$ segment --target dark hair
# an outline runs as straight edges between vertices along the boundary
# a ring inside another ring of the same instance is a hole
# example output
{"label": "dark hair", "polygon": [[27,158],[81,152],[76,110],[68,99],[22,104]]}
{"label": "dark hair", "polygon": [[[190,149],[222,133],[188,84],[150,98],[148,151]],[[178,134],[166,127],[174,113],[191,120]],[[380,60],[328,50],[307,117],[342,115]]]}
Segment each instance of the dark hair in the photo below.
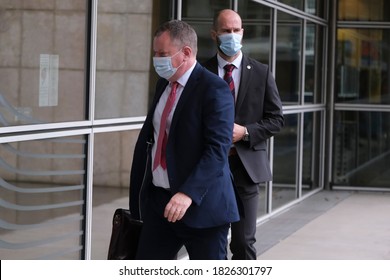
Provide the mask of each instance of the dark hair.
{"label": "dark hair", "polygon": [[197,35],[194,29],[190,25],[183,21],[177,20],[172,20],[162,24],[156,31],[154,35],[156,37],[160,36],[163,33],[167,31],[169,32],[172,42],[176,44],[180,47],[189,46],[192,50],[195,56],[197,52]]}

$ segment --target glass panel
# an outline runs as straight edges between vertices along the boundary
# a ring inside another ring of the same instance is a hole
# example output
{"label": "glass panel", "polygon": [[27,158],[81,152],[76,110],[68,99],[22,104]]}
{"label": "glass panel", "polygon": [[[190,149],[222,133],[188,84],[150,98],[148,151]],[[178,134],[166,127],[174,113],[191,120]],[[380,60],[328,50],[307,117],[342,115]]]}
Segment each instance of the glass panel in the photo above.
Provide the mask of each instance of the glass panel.
{"label": "glass panel", "polygon": [[306,0],[306,5],[305,10],[307,13],[321,17],[324,17],[324,11],[325,3],[323,3],[327,1],[321,0]]}
{"label": "glass panel", "polygon": [[370,112],[336,111],[335,118],[335,137],[333,163],[334,168],[333,172],[334,182],[336,185],[357,186],[380,187],[389,188],[390,174],[390,168],[389,164],[390,160],[390,113]]}
{"label": "glass panel", "polygon": [[338,19],[345,21],[349,20],[356,21],[390,21],[390,1],[386,0],[338,0]]}
{"label": "glass panel", "polygon": [[18,1],[0,1],[0,103],[0,127],[29,124],[85,120],[85,91],[86,31],[86,13],[87,1],[23,1],[23,5]]}
{"label": "glass panel", "polygon": [[303,149],[302,176],[302,187],[303,185],[302,193],[307,192],[319,187],[320,184],[319,179],[319,172],[321,165],[321,157],[319,148],[322,135],[321,134],[321,129],[322,125],[321,120],[321,112],[310,112],[304,114],[303,141]]}
{"label": "glass panel", "polygon": [[260,4],[249,1],[243,1],[242,3],[240,2],[238,7],[238,11],[242,16],[244,32],[243,45],[243,52],[247,55],[265,64],[269,64],[270,55],[271,51],[271,43],[270,34],[271,30],[270,25],[270,19],[271,9]]}
{"label": "glass panel", "polygon": [[302,21],[286,14],[285,14],[284,18],[289,18],[289,20],[278,20],[277,37],[276,73],[276,82],[278,86],[280,95],[284,105],[293,104],[297,104],[299,101],[299,83],[300,77],[299,73],[300,65],[301,39]]}
{"label": "glass panel", "polygon": [[133,155],[134,146],[139,132],[137,129],[132,131],[105,133],[95,134],[94,155],[93,194],[93,209],[92,234],[92,259],[99,260],[107,259],[108,247],[111,234],[112,224],[111,224],[113,215],[116,208],[129,208],[129,182],[131,163]]}
{"label": "glass panel", "polygon": [[267,202],[266,204],[267,198],[267,194],[266,189],[264,184],[260,184],[259,191],[259,207],[257,213],[257,217],[260,217],[266,214],[267,214]]}
{"label": "glass panel", "polygon": [[303,10],[303,4],[304,0],[277,0],[277,1],[290,6],[294,8],[296,8],[302,10]]}
{"label": "glass panel", "polygon": [[267,24],[252,24],[244,25],[244,31],[243,46],[242,51],[247,55],[265,64],[269,64],[271,46],[270,31],[270,26],[268,21]]}
{"label": "glass panel", "polygon": [[85,160],[86,142],[83,136],[70,137],[0,144],[0,251],[1,259],[78,259],[83,258],[82,254],[83,250],[82,242],[84,234],[83,227],[84,222]]}
{"label": "glass panel", "polygon": [[182,0],[182,14],[183,18],[203,18],[201,19],[207,18],[211,19],[214,17],[214,13],[220,10],[224,9],[231,8],[230,4],[231,0],[199,0],[195,1],[189,0]]}
{"label": "glass panel", "polygon": [[306,44],[305,73],[304,96],[305,94],[304,102],[312,104],[313,103],[322,103],[322,84],[324,71],[323,70],[323,52],[324,48],[323,31],[323,27],[319,26],[315,24],[307,23]]}
{"label": "glass panel", "polygon": [[274,158],[273,181],[273,193],[272,208],[275,209],[284,205],[290,202],[296,198],[296,175],[297,149],[298,125],[297,121],[298,115],[294,114],[285,115],[285,125],[281,132],[274,137]]}
{"label": "glass panel", "polygon": [[205,22],[203,23],[187,21],[194,29],[196,32],[198,36],[198,47],[197,60],[202,63],[206,61],[216,54],[217,50],[216,48],[216,44],[214,42],[211,38],[211,33],[210,33],[212,26],[211,22]]}
{"label": "glass panel", "polygon": [[360,29],[338,29],[337,59],[336,92],[336,102],[362,103],[383,104],[390,104],[390,95],[389,82],[390,74],[389,70],[390,60],[390,30]]}
{"label": "glass panel", "polygon": [[238,12],[244,22],[247,21],[247,22],[255,20],[258,21],[262,22],[268,25],[271,17],[271,8],[265,6],[256,2],[254,2],[251,0],[246,0],[242,1],[238,1]]}
{"label": "glass panel", "polygon": [[[146,114],[148,108],[149,96],[150,71],[155,71],[150,68],[153,33],[153,29],[152,22],[155,18],[153,14],[153,1],[134,1],[120,0],[116,1],[106,0],[99,0],[98,6],[97,48],[96,77],[96,102],[95,119],[141,116]],[[160,19],[157,15],[157,25]]]}

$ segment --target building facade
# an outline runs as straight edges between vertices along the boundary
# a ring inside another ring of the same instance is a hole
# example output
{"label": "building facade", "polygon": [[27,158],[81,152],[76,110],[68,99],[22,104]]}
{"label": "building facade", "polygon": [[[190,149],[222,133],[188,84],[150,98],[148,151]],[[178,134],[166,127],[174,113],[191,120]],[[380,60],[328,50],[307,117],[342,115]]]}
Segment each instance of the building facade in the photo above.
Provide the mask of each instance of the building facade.
{"label": "building facade", "polygon": [[268,149],[274,175],[273,181],[262,184],[258,217],[260,222],[323,189],[390,191],[390,85],[390,1],[380,0],[143,0],[0,0],[0,259],[106,259],[111,228],[111,221],[115,208],[128,208],[129,175],[134,144],[148,109],[157,77],[151,64],[153,32],[159,24],[170,19],[181,19],[191,24],[197,32],[199,44],[198,61],[203,61],[215,54],[216,50],[210,36],[213,13],[227,7],[235,10],[242,16],[244,31],[243,52],[270,66],[280,91],[286,123],[281,133],[268,141]]}

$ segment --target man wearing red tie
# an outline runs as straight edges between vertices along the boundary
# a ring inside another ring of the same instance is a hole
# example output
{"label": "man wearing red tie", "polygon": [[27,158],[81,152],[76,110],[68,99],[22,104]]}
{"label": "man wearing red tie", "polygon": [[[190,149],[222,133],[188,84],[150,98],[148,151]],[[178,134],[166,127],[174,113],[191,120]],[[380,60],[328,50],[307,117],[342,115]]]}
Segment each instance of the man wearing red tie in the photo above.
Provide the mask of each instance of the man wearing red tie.
{"label": "man wearing red tie", "polygon": [[241,17],[235,11],[227,9],[219,12],[215,15],[211,35],[217,46],[217,54],[204,64],[206,68],[223,78],[228,83],[235,101],[235,120],[233,132],[233,145],[229,153],[229,162],[237,192],[244,208],[240,221],[232,224],[232,236],[230,247],[232,254],[232,259],[256,259],[255,237],[257,214],[259,202],[259,183],[271,180],[272,176],[266,148],[266,141],[280,131],[285,122],[282,113],[282,105],[276,84],[268,66],[257,61],[247,56],[241,52],[243,32]]}
{"label": "man wearing red tie", "polygon": [[[234,117],[234,103],[227,83],[201,66],[196,60],[197,46],[197,36],[192,27],[182,21],[174,20],[164,24],[156,31],[153,42],[154,57],[153,62],[156,72],[161,78],[157,83],[154,99],[138,138],[135,148],[130,180],[130,210],[137,219],[141,215],[144,222],[136,259],[174,259],[181,247],[185,246],[190,259],[227,259],[227,239],[230,223],[238,221],[239,217],[237,204],[228,163],[228,152],[231,146]],[[153,143],[150,153],[151,162],[148,159],[148,143]]]}

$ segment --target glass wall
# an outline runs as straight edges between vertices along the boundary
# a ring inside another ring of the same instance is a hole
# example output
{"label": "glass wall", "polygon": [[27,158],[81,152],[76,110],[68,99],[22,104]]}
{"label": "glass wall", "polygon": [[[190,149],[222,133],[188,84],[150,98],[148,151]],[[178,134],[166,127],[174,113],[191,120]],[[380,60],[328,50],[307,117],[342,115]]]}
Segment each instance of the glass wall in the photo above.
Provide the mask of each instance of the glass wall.
{"label": "glass wall", "polygon": [[96,99],[95,118],[100,119],[145,116],[148,108],[148,98],[150,74],[152,29],[152,23],[153,19],[152,15],[153,1],[143,1],[139,2],[129,1],[124,1],[98,0],[97,29],[96,80]]}
{"label": "glass wall", "polygon": [[390,2],[386,0],[338,0],[338,20],[341,21],[390,21]]}
{"label": "glass wall", "polygon": [[368,104],[390,104],[390,92],[388,84],[389,76],[388,66],[390,61],[389,49],[390,43],[390,30],[374,29],[339,28],[337,33],[338,45],[337,68],[337,87],[336,102]]}
{"label": "glass wall", "polygon": [[[86,201],[87,177],[86,170],[88,138],[86,134],[65,131],[65,127],[73,127],[73,123],[85,121],[88,113],[87,98],[88,70],[88,30],[90,1],[36,1],[10,1],[0,0],[0,201],[0,259],[84,259],[86,234]],[[39,134],[46,129],[52,133]]]}
{"label": "glass wall", "polygon": [[389,168],[388,164],[390,126],[389,128],[390,98],[389,82],[390,74],[389,70],[390,60],[390,9],[388,1],[338,1],[338,14],[335,98],[336,106],[334,130],[333,180],[336,187],[389,188],[388,178]]}
{"label": "glass wall", "polygon": [[127,209],[129,206],[129,185],[131,161],[133,154],[135,140],[138,134],[138,130],[131,130],[112,132],[107,132],[95,134],[94,149],[94,163],[93,178],[94,182],[93,189],[93,209],[91,254],[93,259],[106,259],[107,255],[112,226],[112,217],[116,208],[123,208]]}
{"label": "glass wall", "polygon": [[[286,125],[282,132],[269,143],[269,154],[274,168],[274,181],[261,185],[259,218],[269,215],[307,193],[321,187],[320,173],[321,131],[318,127],[323,126],[323,76],[326,23],[322,1],[282,1],[271,3],[256,1],[170,1],[84,0],[12,1],[0,0],[0,134],[0,208],[0,250],[2,259],[77,259],[81,258],[106,259],[112,216],[117,207],[127,207],[131,161],[134,144],[154,91],[156,77],[151,62],[153,32],[161,22],[174,18],[181,18],[193,25],[199,36],[199,62],[215,55],[215,47],[210,37],[212,18],[216,11],[226,8],[236,9],[242,17],[245,31],[243,52],[270,66],[278,84],[284,106]],[[286,161],[295,168],[284,169]],[[305,113],[296,109],[305,105]]]}
{"label": "glass wall", "polygon": [[0,142],[0,255],[2,259],[79,259],[83,257],[84,251],[85,229],[85,208],[86,172],[85,168],[86,150],[86,136],[70,136],[57,138],[46,138],[34,140],[13,142]]}
{"label": "glass wall", "polygon": [[[199,37],[198,61],[202,62],[217,53],[210,35],[212,17],[216,11],[226,8],[236,9],[242,17],[244,30],[243,52],[270,66],[280,91],[286,125],[279,134],[269,141],[268,150],[274,176],[273,181],[262,184],[258,216],[261,221],[325,187],[324,182],[334,187],[389,189],[388,175],[390,122],[389,58],[390,2],[377,0],[337,1],[337,33],[329,34],[328,1],[314,0],[283,1],[221,0],[214,1],[166,0],[129,1],[125,0],[46,0],[16,1],[0,0],[0,259],[106,259],[113,214],[116,208],[128,206],[129,175],[134,144],[149,106],[157,77],[151,64],[153,32],[161,22],[175,18],[183,19],[195,27]],[[336,39],[335,69],[328,69],[328,39],[331,35]],[[327,148],[331,151],[330,182],[324,179],[324,159]],[[329,127],[333,137],[331,143],[326,143],[325,127],[329,119],[335,120]],[[330,74],[335,84],[327,88]]]}
{"label": "glass wall", "polygon": [[390,140],[389,136],[390,128],[390,112],[344,111],[336,111],[335,124],[335,141],[334,145],[335,149],[334,166],[334,181],[335,185],[340,185],[364,187],[389,188],[389,184]]}
{"label": "glass wall", "polygon": [[302,40],[303,24],[302,20],[283,12],[278,12],[277,33],[276,58],[276,81],[283,104],[287,105],[294,104],[299,104],[301,99],[300,90],[300,79],[301,77],[300,72],[301,66]]}
{"label": "glass wall", "polygon": [[97,8],[97,20],[96,77],[95,123],[119,122],[126,121],[126,127],[120,127],[108,129],[101,128],[94,138],[93,159],[93,193],[92,198],[93,206],[92,210],[93,214],[91,242],[91,259],[106,259],[111,232],[113,215],[116,208],[129,208],[129,178],[134,146],[142,123],[138,120],[146,115],[154,90],[157,77],[151,64],[153,32],[159,24],[169,19],[171,4],[167,1],[133,1],[121,0],[117,1],[105,0],[99,0]]}
{"label": "glass wall", "polygon": [[86,50],[87,0],[73,1],[2,1],[0,3],[0,123],[0,127],[30,124],[37,124],[85,120],[86,116]]}
{"label": "glass wall", "polygon": [[324,15],[324,10],[325,6],[323,4],[324,1],[320,0],[278,0],[278,2],[280,2],[289,6],[306,12],[309,14],[315,15],[321,17],[325,16]]}

